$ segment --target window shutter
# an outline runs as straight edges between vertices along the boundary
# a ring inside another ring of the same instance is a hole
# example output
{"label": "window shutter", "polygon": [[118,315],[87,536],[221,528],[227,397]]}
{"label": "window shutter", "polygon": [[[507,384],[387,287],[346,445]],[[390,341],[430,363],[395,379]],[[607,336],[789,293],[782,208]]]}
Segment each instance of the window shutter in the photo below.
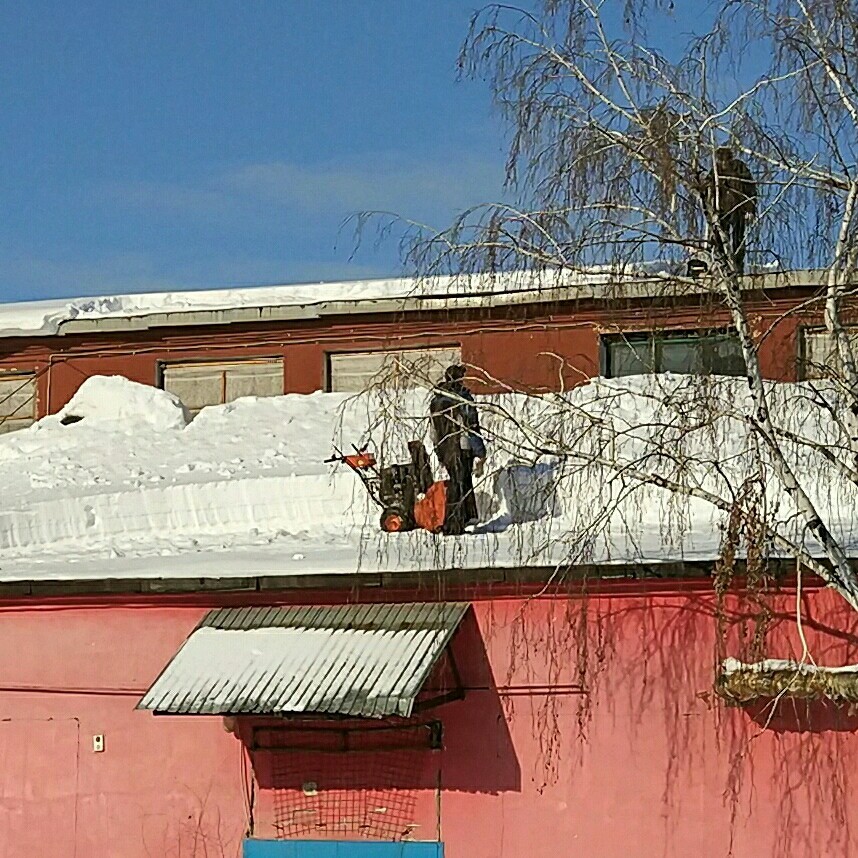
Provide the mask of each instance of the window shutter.
{"label": "window shutter", "polygon": [[179,397],[191,413],[196,413],[206,406],[222,404],[246,396],[275,396],[283,394],[283,360],[275,359],[209,363],[164,364],[162,370],[162,382],[163,388]]}
{"label": "window shutter", "polygon": [[[801,374],[804,379],[816,379],[839,374],[841,370],[839,358],[833,336],[825,329],[803,329],[801,333],[802,337],[802,359]],[[854,350],[858,353],[858,327],[848,327],[848,334]]]}
{"label": "window shutter", "polygon": [[36,415],[36,378],[34,373],[0,373],[0,435],[27,427],[35,421]]}
{"label": "window shutter", "polygon": [[430,387],[441,379],[447,366],[461,362],[461,349],[457,346],[440,348],[341,353],[329,354],[329,390],[333,392],[360,392],[376,385],[386,388],[403,389],[419,387]]}
{"label": "window shutter", "polygon": [[264,397],[281,396],[284,392],[283,369],[282,362],[278,361],[262,364],[233,365],[225,370],[225,401],[228,402],[246,396]]}

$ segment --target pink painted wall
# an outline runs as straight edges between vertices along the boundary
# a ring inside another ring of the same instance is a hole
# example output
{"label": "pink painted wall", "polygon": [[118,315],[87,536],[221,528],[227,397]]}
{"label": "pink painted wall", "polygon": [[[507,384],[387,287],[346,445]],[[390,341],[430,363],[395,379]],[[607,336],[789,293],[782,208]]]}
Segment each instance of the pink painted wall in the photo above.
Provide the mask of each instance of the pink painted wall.
{"label": "pink painted wall", "polygon": [[[272,789],[261,754],[254,761],[264,783],[255,790],[254,821],[257,836],[267,836],[302,779],[317,781],[322,794],[326,778],[338,777],[340,790],[327,818],[340,816],[344,832],[363,789],[380,813],[399,814],[419,838],[440,830],[449,858],[581,855],[725,856],[787,855],[858,855],[858,735],[849,714],[784,705],[776,714],[723,709],[710,695],[716,651],[712,597],[707,589],[647,595],[606,594],[588,601],[588,696],[579,694],[580,601],[557,598],[481,600],[453,646],[469,694],[437,711],[445,726],[445,751],[387,758],[388,768],[296,754],[277,789]],[[3,608],[0,627],[0,858],[24,855],[95,856],[236,856],[248,821],[241,743],[216,718],[165,718],[133,710],[137,699],[201,618],[202,607],[66,606],[39,609]],[[857,661],[858,618],[827,591],[805,594],[804,628],[812,655],[822,664]],[[767,654],[786,657],[800,654],[793,593],[775,599]],[[730,654],[740,654],[752,631],[743,604],[730,602]],[[92,734],[105,734],[105,752],[92,753]]]}
{"label": "pink painted wall", "polygon": [[[77,609],[61,608],[42,610],[4,610],[0,616],[0,714],[0,857],[7,858],[54,855],[81,858],[162,856],[176,858],[235,856],[244,824],[240,747],[215,718],[162,721],[148,713],[133,711],[141,690],[145,689],[202,615],[202,610]],[[105,752],[92,753],[92,735],[104,734]]]}

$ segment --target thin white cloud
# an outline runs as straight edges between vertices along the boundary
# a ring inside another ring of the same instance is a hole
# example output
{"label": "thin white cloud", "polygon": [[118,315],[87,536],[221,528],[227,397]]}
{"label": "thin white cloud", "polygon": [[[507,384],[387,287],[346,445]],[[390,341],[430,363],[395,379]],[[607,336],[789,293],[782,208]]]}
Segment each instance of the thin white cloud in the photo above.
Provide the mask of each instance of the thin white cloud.
{"label": "thin white cloud", "polygon": [[[244,165],[184,182],[138,182],[109,185],[98,203],[106,217],[131,217],[176,237],[176,247],[159,252],[105,252],[83,260],[75,252],[27,256],[0,247],[0,261],[6,282],[5,295],[0,288],[0,300],[204,288],[220,286],[364,278],[389,275],[395,250],[362,263],[348,260],[350,238],[337,232],[340,223],[349,215],[362,210],[385,210],[443,227],[458,210],[499,197],[502,181],[501,165],[471,156],[450,155],[440,160],[417,162],[383,154],[354,163],[301,164],[279,161]],[[330,258],[332,249],[341,260]]]}
{"label": "thin white cloud", "polygon": [[391,158],[380,158],[357,167],[340,165],[305,165],[277,162],[249,165],[233,171],[222,178],[225,187],[254,198],[319,211],[350,213],[355,211],[384,209],[408,216],[414,211],[457,210],[477,203],[497,199],[501,189],[502,176],[498,165],[472,158],[452,156],[440,163],[403,163]]}
{"label": "thin white cloud", "polygon": [[205,183],[184,185],[176,183],[139,181],[108,185],[106,191],[110,202],[152,212],[177,213],[196,216],[215,215],[222,214],[230,209],[230,200],[223,190]]}
{"label": "thin white cloud", "polygon": [[110,186],[110,198],[133,207],[206,219],[228,217],[281,218],[288,213],[328,216],[339,219],[362,210],[386,210],[410,217],[450,217],[454,212],[475,204],[499,199],[502,188],[502,169],[498,163],[467,156],[452,155],[436,162],[405,162],[392,156],[381,155],[360,164],[302,164],[280,161],[244,165],[192,182],[177,184],[143,182]]}

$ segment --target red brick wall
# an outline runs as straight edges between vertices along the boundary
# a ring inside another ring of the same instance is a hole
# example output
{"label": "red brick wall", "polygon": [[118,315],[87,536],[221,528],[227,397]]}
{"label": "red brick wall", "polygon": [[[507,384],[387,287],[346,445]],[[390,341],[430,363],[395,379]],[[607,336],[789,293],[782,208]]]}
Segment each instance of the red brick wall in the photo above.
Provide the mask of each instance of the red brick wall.
{"label": "red brick wall", "polygon": [[[660,308],[632,306],[623,309],[566,305],[550,309],[521,307],[480,314],[431,313],[402,316],[347,316],[310,321],[210,326],[114,334],[98,333],[0,341],[0,369],[25,369],[39,372],[39,415],[55,412],[67,402],[86,377],[95,374],[120,374],[139,382],[156,384],[159,361],[282,356],[284,363],[284,392],[308,393],[325,388],[327,352],[460,344],[464,361],[482,370],[481,393],[511,388],[538,391],[564,389],[598,375],[600,365],[599,334],[659,329],[689,329],[727,326],[730,320],[724,310],[689,306]],[[748,312],[759,344],[763,373],[773,380],[795,380],[799,318],[783,315],[802,299],[781,297],[776,301],[761,301]]]}

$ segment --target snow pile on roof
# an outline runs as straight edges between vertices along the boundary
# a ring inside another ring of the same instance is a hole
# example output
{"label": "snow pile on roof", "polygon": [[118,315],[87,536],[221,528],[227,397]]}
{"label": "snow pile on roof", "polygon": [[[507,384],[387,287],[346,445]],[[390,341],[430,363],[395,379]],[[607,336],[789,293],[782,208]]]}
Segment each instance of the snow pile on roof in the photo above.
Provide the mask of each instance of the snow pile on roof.
{"label": "snow pile on roof", "polygon": [[163,390],[133,382],[121,376],[95,376],[86,379],[70,401],[56,416],[47,419],[47,423],[57,421],[64,425],[81,421],[119,424],[114,431],[132,434],[143,427],[159,432],[183,428],[188,424],[190,417],[184,405],[175,395]]}
{"label": "snow pile on roof", "polygon": [[[405,443],[412,438],[428,439],[427,390],[414,391],[389,399],[320,393],[263,399],[249,398],[204,410],[187,426],[174,399],[147,387],[113,379],[91,380],[63,413],[83,412],[83,419],[65,426],[57,416],[0,438],[0,579],[111,577],[226,577],[438,568],[540,566],[571,562],[622,562],[717,558],[725,515],[704,500],[679,498],[653,484],[642,487],[630,469],[683,480],[724,497],[759,469],[749,457],[757,441],[742,420],[747,392],[741,379],[713,379],[705,392],[691,377],[659,376],[592,382],[563,395],[539,399],[508,395],[479,400],[490,456],[477,490],[483,524],[474,535],[443,538],[419,532],[386,536],[377,530],[378,514],[354,474],[342,465],[325,464],[335,442],[344,449],[370,441],[385,462],[406,461]],[[855,485],[844,483],[829,463],[809,447],[797,446],[789,453],[833,532],[851,552],[858,553]],[[772,389],[773,411],[795,435],[833,443],[834,428],[819,419],[824,409],[810,405],[808,385],[781,385]],[[799,535],[803,528],[776,480],[763,477],[768,514]],[[721,416],[713,424],[703,419],[703,409],[715,406]]]}
{"label": "snow pile on roof", "polygon": [[208,290],[133,294],[0,304],[0,335],[56,333],[62,324],[69,321],[136,317],[162,313],[175,313],[283,306],[312,305],[332,301],[361,301],[408,296],[415,289],[412,279],[394,279]]}
{"label": "snow pile on roof", "polygon": [[[617,275],[610,267],[602,266],[583,272],[545,272],[541,274],[519,271],[493,275],[439,276],[416,279],[411,277],[190,291],[133,294],[0,304],[0,336],[47,335],[58,333],[62,325],[75,320],[128,319],[155,315],[286,307],[311,308],[327,304],[354,304],[389,300],[424,299],[445,307],[471,303],[474,296],[509,295],[533,296],[543,290],[605,283]],[[669,274],[663,263],[653,263],[623,274],[648,279]]]}

